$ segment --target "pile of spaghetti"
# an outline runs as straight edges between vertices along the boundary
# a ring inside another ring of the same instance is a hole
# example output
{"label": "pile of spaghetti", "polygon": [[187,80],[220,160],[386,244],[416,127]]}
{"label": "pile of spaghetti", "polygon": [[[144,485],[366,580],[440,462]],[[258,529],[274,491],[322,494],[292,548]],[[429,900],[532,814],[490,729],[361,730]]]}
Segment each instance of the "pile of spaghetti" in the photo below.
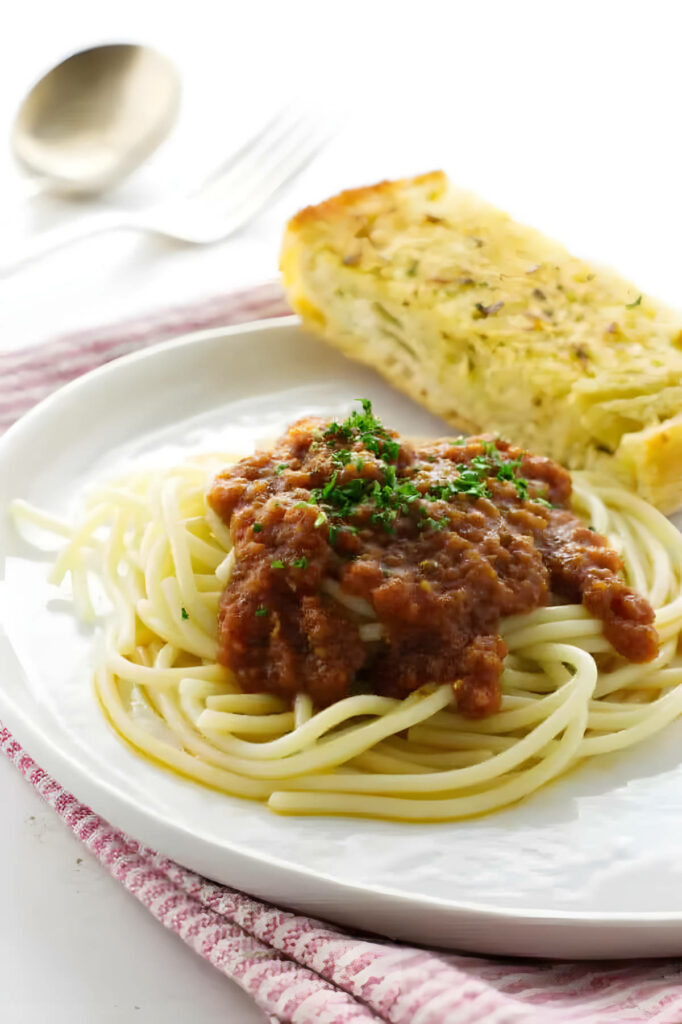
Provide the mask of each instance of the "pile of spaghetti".
{"label": "pile of spaghetti", "polygon": [[[230,529],[207,503],[207,494],[217,474],[234,459],[220,454],[191,458],[176,467],[136,471],[91,493],[75,525],[16,501],[14,517],[60,535],[66,540],[49,577],[57,584],[70,577],[75,611],[82,620],[95,621],[99,587],[108,603],[95,673],[96,693],[112,726],[136,751],[200,783],[243,798],[266,802],[273,811],[292,814],[342,814],[406,820],[437,821],[482,814],[518,801],[584,759],[621,750],[651,737],[682,713],[682,658],[677,650],[682,621],[682,535],[660,513],[618,486],[583,473],[573,475],[573,509],[621,554],[626,581],[653,605],[660,645],[655,659],[633,665],[617,654],[604,635],[603,624],[580,604],[555,604],[502,620],[500,631],[508,651],[504,662],[499,709],[478,719],[458,712],[452,684],[427,681],[404,698],[357,692],[320,708],[302,691],[291,702],[271,692],[244,692],[232,671],[219,662],[218,614],[223,592],[231,578],[235,559]],[[365,634],[377,628],[367,617]]]}

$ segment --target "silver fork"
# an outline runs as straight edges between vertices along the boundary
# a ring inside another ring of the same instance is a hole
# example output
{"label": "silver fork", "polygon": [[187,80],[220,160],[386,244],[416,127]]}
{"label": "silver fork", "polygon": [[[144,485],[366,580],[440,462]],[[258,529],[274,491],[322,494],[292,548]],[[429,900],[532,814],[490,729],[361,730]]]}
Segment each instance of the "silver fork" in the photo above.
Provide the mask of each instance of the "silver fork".
{"label": "silver fork", "polygon": [[8,276],[21,267],[54,251],[97,234],[117,230],[132,230],[150,233],[194,245],[211,244],[227,238],[252,219],[265,207],[280,189],[300,173],[326,144],[328,138],[308,115],[293,116],[286,113],[275,116],[260,132],[219,168],[194,193],[165,201],[140,211],[107,211],[43,233],[25,243],[5,262],[0,261],[0,277]]}

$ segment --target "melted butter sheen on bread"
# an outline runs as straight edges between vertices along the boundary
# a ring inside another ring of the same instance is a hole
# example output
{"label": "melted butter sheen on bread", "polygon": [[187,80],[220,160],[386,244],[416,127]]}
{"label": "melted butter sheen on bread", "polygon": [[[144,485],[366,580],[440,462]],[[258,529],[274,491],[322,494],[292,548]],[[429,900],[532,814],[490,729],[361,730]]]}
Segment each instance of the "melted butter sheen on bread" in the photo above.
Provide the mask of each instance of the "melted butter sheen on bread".
{"label": "melted butter sheen on bread", "polygon": [[280,263],[289,300],[307,327],[350,356],[376,368],[396,386],[463,431],[496,431],[515,443],[550,456],[569,467],[607,470],[667,513],[682,504],[682,318],[613,273],[572,257],[565,249],[474,196],[452,187],[442,172],[346,192],[300,212],[288,223]]}

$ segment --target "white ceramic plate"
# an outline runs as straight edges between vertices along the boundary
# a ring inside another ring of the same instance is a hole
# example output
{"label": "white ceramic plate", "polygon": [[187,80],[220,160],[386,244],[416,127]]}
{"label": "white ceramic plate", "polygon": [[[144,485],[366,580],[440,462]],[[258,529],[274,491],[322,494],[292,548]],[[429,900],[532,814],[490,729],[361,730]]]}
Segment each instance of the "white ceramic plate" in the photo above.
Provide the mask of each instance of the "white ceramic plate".
{"label": "white ceramic plate", "polygon": [[682,954],[682,721],[644,745],[581,767],[520,805],[479,820],[448,824],[416,825],[333,818],[282,818],[257,805],[199,787],[136,757],[109,729],[94,703],[91,682],[92,633],[75,623],[63,594],[45,583],[48,561],[18,537],[4,511],[9,500],[20,496],[60,513],[72,507],[81,489],[133,462],[167,459],[202,450],[249,450],[257,437],[271,436],[302,412],[338,414],[349,409],[354,398],[368,395],[388,423],[416,435],[448,433],[443,424],[392,390],[376,376],[309,338],[294,320],[206,332],[124,358],[69,385],[36,408],[0,441],[0,715],[29,753],[75,795],[120,828],[202,874],[267,899],[348,925],[418,942],[489,953],[589,957]]}

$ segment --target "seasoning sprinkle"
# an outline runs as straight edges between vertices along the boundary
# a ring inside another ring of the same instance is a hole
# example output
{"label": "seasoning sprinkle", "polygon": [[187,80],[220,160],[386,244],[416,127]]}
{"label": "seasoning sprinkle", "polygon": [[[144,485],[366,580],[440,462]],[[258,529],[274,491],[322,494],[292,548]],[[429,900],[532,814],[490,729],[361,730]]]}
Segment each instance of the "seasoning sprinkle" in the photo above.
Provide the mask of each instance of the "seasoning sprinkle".
{"label": "seasoning sprinkle", "polygon": [[[349,521],[361,506],[369,507],[369,522],[384,529],[388,533],[394,533],[396,521],[402,517],[411,517],[420,530],[441,530],[449,523],[446,517],[436,518],[428,514],[424,502],[449,501],[458,496],[467,496],[474,499],[491,497],[488,480],[511,481],[520,500],[532,500],[547,504],[546,500],[530,494],[528,481],[518,474],[521,459],[504,459],[493,440],[483,442],[483,454],[475,456],[466,464],[453,464],[458,474],[450,479],[432,484],[426,491],[420,490],[411,479],[399,478],[396,466],[401,447],[374,414],[370,400],[361,399],[362,413],[356,410],[343,422],[331,422],[322,434],[321,440],[331,451],[331,459],[334,470],[329,480],[311,491],[310,503],[321,508],[314,524],[316,528],[328,524],[328,542],[335,546],[340,530],[358,531]],[[381,478],[349,475],[345,468],[351,465],[361,471],[364,465],[363,459],[353,459],[352,443],[359,443],[376,456]],[[458,439],[454,444],[466,444],[466,438]]]}
{"label": "seasoning sprinkle", "polygon": [[480,302],[475,302],[475,309],[480,317],[486,318],[497,313],[504,307],[504,301],[499,301],[495,303],[487,306]]}

